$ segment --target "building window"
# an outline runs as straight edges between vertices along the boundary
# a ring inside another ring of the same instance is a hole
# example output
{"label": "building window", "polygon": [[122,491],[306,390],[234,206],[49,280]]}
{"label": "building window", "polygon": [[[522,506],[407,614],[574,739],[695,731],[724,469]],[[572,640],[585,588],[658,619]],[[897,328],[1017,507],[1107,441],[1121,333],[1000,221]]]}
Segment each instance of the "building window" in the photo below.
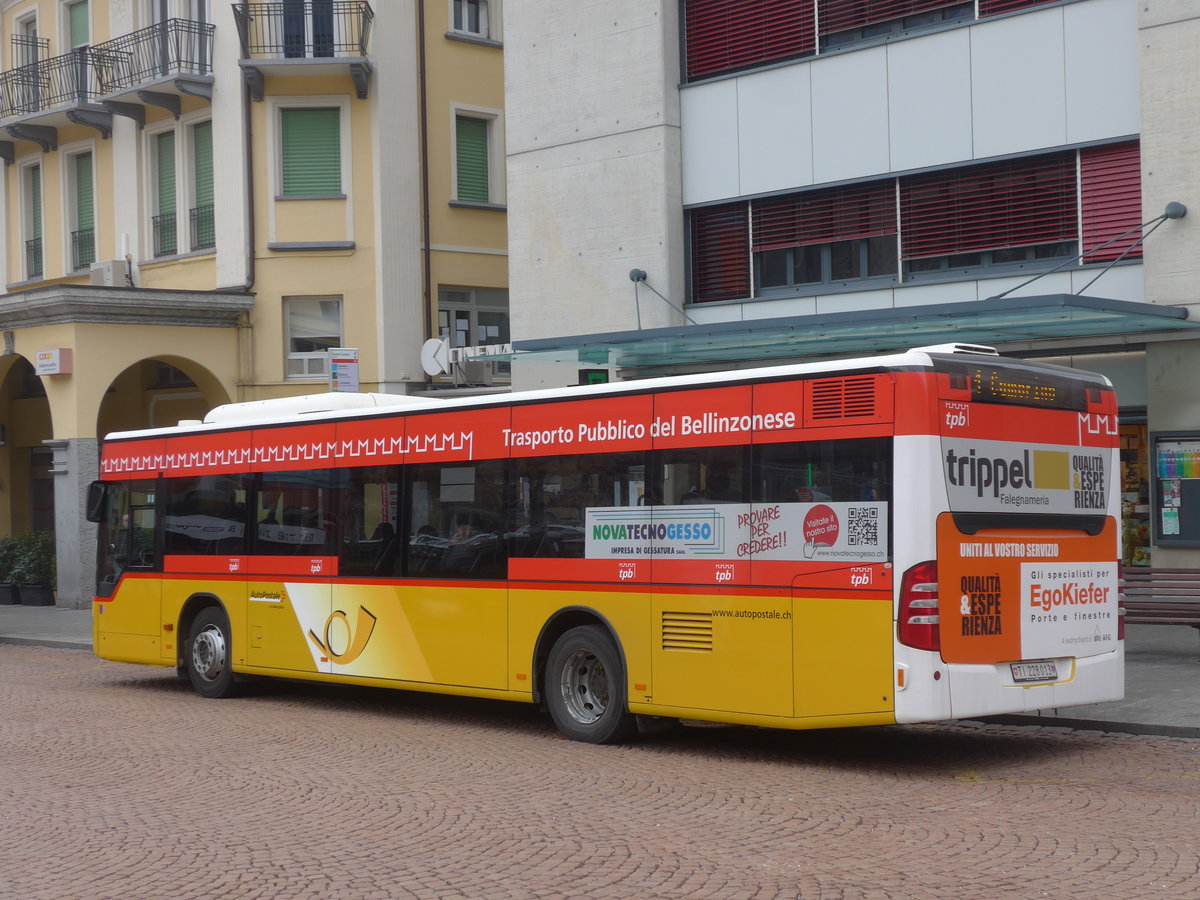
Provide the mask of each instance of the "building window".
{"label": "building window", "polygon": [[[510,341],[508,292],[504,290],[456,287],[440,287],[439,292],[439,304],[438,317],[439,337],[448,342],[450,347],[478,346],[505,343]],[[503,374],[510,372],[510,365],[506,362],[497,364],[497,372]]]}
{"label": "building window", "polygon": [[342,346],[342,300],[335,298],[285,298],[285,329],[287,344],[286,374],[288,378],[303,379],[321,378],[327,376],[327,350]]}
{"label": "building window", "polygon": [[455,185],[455,199],[461,202],[490,203],[491,199],[489,164],[490,120],[460,115],[456,119],[455,144],[456,148]]}
{"label": "building window", "polygon": [[1054,2],[1054,0],[979,0],[979,16],[982,17],[1004,13]]}
{"label": "building window", "polygon": [[1132,141],[1119,144],[1082,149],[1079,156],[1082,217],[1082,246],[1085,263],[1105,262],[1121,258],[1142,258],[1142,246],[1136,242],[1143,236],[1140,230],[1123,237],[1128,232],[1138,228],[1141,223],[1140,142]]}
{"label": "building window", "polygon": [[832,49],[866,41],[874,41],[975,19],[974,3],[964,3],[959,0],[908,0],[824,0],[819,6],[819,27],[822,49]]}
{"label": "building window", "polygon": [[1039,247],[1056,254],[1064,243],[1077,241],[1078,219],[1075,154],[1071,152],[932,173],[900,179],[901,249],[908,273],[1015,263],[1037,255]]}
{"label": "building window", "polygon": [[751,289],[749,275],[750,249],[749,206],[746,202],[694,210],[690,215],[690,234],[691,292],[693,302],[714,302],[749,298]]}
{"label": "building window", "polygon": [[22,181],[24,189],[24,201],[25,279],[33,279],[42,278],[44,271],[43,248],[43,223],[42,170],[39,164],[27,166]]}
{"label": "building window", "polygon": [[[1140,164],[1137,141],[939,171],[897,179],[688,210],[690,299],[694,303],[751,299],[751,274],[758,296],[791,296],[849,282],[899,277],[916,280],[1006,274],[1005,270],[1033,268],[1041,271],[1078,258],[1080,245],[1085,249],[1084,264],[1140,257]],[[849,291],[874,286],[867,284],[850,284]]]}
{"label": "building window", "polygon": [[311,197],[342,196],[340,108],[336,107],[303,107],[281,109],[281,195],[287,197]]}
{"label": "building window", "polygon": [[64,29],[68,38],[69,46],[72,49],[90,44],[90,33],[89,4],[88,0],[77,0],[64,5]]}
{"label": "building window", "polygon": [[157,134],[153,138],[154,161],[155,213],[152,219],[153,254],[155,258],[173,255],[177,252],[176,184],[175,132],[169,131]]}
{"label": "building window", "polygon": [[192,147],[193,204],[189,216],[189,229],[191,237],[191,247],[193,251],[215,247],[215,232],[213,178],[212,131],[211,120],[195,124],[191,129]]}
{"label": "building window", "polygon": [[452,0],[452,27],[453,31],[485,38],[490,37],[488,16],[489,10],[489,0]]}
{"label": "building window", "polygon": [[840,189],[819,191],[758,201],[753,204],[753,224],[752,237],[755,265],[756,286],[759,291],[808,285],[821,285],[872,278],[895,278],[898,273],[898,255],[894,182],[886,181]]}
{"label": "building window", "polygon": [[72,269],[76,271],[88,269],[96,259],[95,242],[93,153],[85,152],[67,158],[68,164],[69,188],[73,196],[71,241]]}
{"label": "building window", "polygon": [[[334,0],[284,0],[279,6],[282,12],[283,49],[285,58],[326,58],[334,56]],[[268,5],[266,9],[271,10],[273,5]]]}
{"label": "building window", "polygon": [[745,0],[736,4],[725,0],[686,0],[684,12],[686,79],[690,81],[727,71],[732,71],[812,53],[816,50],[814,0]]}

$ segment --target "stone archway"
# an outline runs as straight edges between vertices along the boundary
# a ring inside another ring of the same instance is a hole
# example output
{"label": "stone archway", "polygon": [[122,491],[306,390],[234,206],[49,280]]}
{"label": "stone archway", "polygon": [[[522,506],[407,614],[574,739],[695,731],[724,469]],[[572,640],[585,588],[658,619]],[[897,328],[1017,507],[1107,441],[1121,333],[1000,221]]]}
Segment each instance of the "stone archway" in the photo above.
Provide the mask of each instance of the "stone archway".
{"label": "stone archway", "polygon": [[201,419],[213,407],[230,402],[230,398],[218,378],[197,362],[173,355],[162,355],[144,359],[132,364],[114,378],[103,398],[97,411],[96,434],[101,438],[111,432],[173,426],[182,420]]}
{"label": "stone archway", "polygon": [[44,443],[53,434],[51,410],[42,381],[29,361],[19,354],[0,359],[0,535],[14,535],[33,530],[54,531],[54,502],[51,453]]}

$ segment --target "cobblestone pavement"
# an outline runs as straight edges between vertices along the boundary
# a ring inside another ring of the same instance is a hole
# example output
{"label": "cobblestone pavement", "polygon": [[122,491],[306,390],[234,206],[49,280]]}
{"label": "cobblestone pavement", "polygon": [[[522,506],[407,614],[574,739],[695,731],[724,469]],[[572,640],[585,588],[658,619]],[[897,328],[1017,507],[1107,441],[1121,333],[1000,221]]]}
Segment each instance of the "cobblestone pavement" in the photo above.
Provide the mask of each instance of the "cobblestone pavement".
{"label": "cobblestone pavement", "polygon": [[59,900],[233,898],[820,898],[1184,898],[1200,896],[1200,742],[1046,728],[967,724],[804,733],[689,728],[620,748],[569,743],[533,707],[415,694],[261,681],[246,698],[216,702],[198,698],[169,671],[103,662],[80,650],[0,645],[0,898]]}

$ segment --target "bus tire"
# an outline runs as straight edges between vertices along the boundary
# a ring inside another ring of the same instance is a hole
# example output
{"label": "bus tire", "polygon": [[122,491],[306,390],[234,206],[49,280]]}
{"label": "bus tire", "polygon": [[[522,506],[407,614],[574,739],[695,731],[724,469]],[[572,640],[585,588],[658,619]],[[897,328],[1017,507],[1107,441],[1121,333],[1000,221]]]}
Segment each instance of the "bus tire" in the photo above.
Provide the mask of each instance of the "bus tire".
{"label": "bus tire", "polygon": [[235,679],[231,664],[231,632],[228,617],[220,607],[206,607],[197,615],[191,627],[184,661],[190,681],[195,691],[205,698],[216,699],[235,696],[241,683]]}
{"label": "bus tire", "polygon": [[626,709],[626,680],[621,656],[615,643],[607,631],[598,625],[583,625],[568,630],[554,643],[548,658],[545,677],[545,694],[547,706],[554,723],[565,736],[578,741],[600,744],[621,742],[636,732],[636,718]]}

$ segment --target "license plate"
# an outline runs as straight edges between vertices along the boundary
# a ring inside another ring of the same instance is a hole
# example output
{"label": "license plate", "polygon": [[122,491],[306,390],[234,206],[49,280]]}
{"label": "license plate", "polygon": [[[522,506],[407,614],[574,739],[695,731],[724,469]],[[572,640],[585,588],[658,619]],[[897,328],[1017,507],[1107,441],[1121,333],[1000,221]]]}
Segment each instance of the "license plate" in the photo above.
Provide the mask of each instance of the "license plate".
{"label": "license plate", "polygon": [[1013,680],[1017,683],[1025,683],[1057,680],[1057,667],[1055,661],[1012,663],[1010,665]]}

